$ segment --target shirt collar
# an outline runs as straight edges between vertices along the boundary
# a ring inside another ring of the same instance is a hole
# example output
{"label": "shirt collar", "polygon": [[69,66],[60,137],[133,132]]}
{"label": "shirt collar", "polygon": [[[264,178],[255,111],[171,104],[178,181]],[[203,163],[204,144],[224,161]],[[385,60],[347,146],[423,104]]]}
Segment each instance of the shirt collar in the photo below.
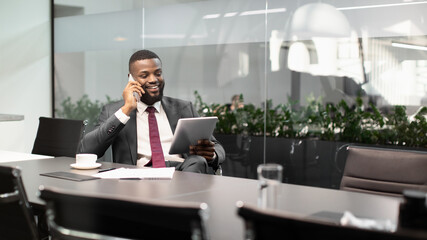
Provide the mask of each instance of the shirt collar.
{"label": "shirt collar", "polygon": [[156,102],[152,105],[148,105],[142,102],[143,101],[138,101],[137,104],[137,111],[141,113],[146,112],[144,111],[148,108],[147,107],[151,106],[155,108],[157,112],[161,113],[161,101],[158,101]]}

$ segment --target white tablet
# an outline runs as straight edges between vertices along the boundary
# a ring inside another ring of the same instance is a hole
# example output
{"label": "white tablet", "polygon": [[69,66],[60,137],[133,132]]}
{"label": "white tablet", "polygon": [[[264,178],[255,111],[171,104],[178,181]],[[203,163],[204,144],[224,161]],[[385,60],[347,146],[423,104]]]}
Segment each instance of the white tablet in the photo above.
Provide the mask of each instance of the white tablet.
{"label": "white tablet", "polygon": [[188,152],[190,145],[196,145],[199,139],[210,139],[212,135],[218,119],[217,117],[198,117],[196,118],[183,118],[179,119],[177,125],[172,142],[169,154],[178,154]]}

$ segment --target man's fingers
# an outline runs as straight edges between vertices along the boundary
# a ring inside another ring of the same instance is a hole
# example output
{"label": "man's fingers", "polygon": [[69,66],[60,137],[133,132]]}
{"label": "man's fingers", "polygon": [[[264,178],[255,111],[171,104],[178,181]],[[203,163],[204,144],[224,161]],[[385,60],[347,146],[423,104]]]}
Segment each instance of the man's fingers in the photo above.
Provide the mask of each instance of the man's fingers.
{"label": "man's fingers", "polygon": [[213,146],[214,146],[214,143],[208,139],[199,139],[198,141],[198,145]]}
{"label": "man's fingers", "polygon": [[189,151],[190,155],[196,155],[197,154],[196,149],[196,147],[192,145],[189,146]]}
{"label": "man's fingers", "polygon": [[141,97],[144,93],[145,95],[145,93],[144,89],[140,86],[139,85],[135,85],[133,86],[132,87],[132,91],[135,92],[139,93],[139,94]]}
{"label": "man's fingers", "polygon": [[189,151],[190,155],[198,155],[203,157],[209,162],[210,162],[214,159],[215,153],[215,148],[212,146],[208,146],[198,145],[194,146],[192,145],[190,146],[189,147]]}
{"label": "man's fingers", "polygon": [[207,145],[209,146],[203,145],[199,145],[193,146],[195,145],[190,145],[189,148],[189,150],[193,150],[197,152],[202,151],[207,151],[211,152],[215,151],[215,149],[214,145]]}
{"label": "man's fingers", "polygon": [[145,94],[145,92],[143,88],[139,82],[135,81],[130,81],[128,84],[130,88],[131,88],[133,92],[137,92],[141,95]]}
{"label": "man's fingers", "polygon": [[213,147],[197,146],[193,149],[193,150],[197,152],[214,152],[215,150],[215,148]]}
{"label": "man's fingers", "polygon": [[212,151],[208,151],[198,150],[197,153],[197,155],[205,156],[213,158],[212,157],[214,156],[214,152]]}

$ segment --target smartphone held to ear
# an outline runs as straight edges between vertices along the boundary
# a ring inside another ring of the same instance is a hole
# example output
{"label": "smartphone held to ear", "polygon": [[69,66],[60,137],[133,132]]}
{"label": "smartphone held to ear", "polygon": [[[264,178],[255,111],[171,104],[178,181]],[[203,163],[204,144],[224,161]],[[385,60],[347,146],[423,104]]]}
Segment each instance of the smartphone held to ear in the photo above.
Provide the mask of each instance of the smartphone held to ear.
{"label": "smartphone held to ear", "polygon": [[[140,98],[138,93],[137,92],[133,92],[133,96],[134,96],[137,102],[140,101]],[[129,74],[129,82],[134,81],[135,81],[132,76],[133,75]]]}

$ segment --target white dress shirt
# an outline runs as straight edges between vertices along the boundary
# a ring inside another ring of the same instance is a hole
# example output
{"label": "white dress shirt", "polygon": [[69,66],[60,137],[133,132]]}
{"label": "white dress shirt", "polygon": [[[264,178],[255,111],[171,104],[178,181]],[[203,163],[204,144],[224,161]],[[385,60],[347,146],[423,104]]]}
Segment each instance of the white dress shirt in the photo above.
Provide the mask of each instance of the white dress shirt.
{"label": "white dress shirt", "polygon": [[[144,103],[138,100],[137,107],[136,115],[137,143],[137,156],[138,154],[137,166],[142,167],[146,165],[150,161],[151,157],[151,148],[149,136],[148,114],[145,110],[149,106]],[[173,134],[166,114],[162,106],[160,101],[153,104],[153,106],[156,110],[155,114],[158,126],[161,144],[164,155],[166,161],[176,161],[183,162],[184,160],[179,154],[169,155],[169,151],[173,138]],[[119,109],[115,114],[118,119],[124,124],[131,118],[125,114]]]}

